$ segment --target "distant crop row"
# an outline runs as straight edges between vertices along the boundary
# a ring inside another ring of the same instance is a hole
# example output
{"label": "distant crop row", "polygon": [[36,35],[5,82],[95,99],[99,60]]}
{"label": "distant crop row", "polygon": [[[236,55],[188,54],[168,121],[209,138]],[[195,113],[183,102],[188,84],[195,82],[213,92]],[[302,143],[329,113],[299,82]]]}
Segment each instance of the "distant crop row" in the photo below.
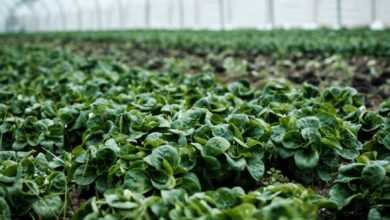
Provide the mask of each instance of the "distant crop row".
{"label": "distant crop row", "polygon": [[164,49],[178,49],[182,51],[190,51],[200,54],[206,54],[212,52],[220,52],[228,49],[235,53],[244,54],[266,54],[283,55],[293,53],[303,53],[311,55],[327,55],[336,53],[347,55],[353,55],[390,56],[390,32],[386,30],[382,31],[371,31],[367,29],[345,30],[337,31],[324,29],[314,31],[292,30],[287,31],[283,30],[265,31],[243,30],[224,32],[202,31],[144,31],[140,30],[109,32],[98,32],[58,33],[54,34],[50,33],[26,34],[25,36],[19,34],[15,35],[8,35],[0,36],[2,38],[31,39],[70,42],[83,41],[106,42],[117,42],[123,44],[132,44],[134,47]]}
{"label": "distant crop row", "polygon": [[270,78],[276,79],[284,78],[291,82],[299,84],[307,82],[320,88],[324,88],[335,85],[342,86],[352,86],[360,93],[364,95],[367,107],[376,108],[380,102],[390,96],[390,62],[388,58],[389,31],[370,31],[365,29],[336,31],[332,30],[306,31],[298,30],[286,31],[282,30],[266,31],[243,30],[228,32],[196,31],[131,31],[113,32],[43,33],[0,36],[4,46],[9,45],[22,50],[24,46],[51,50],[58,49],[69,51],[78,55],[100,60],[115,60],[132,67],[137,66],[150,70],[159,71],[165,71],[174,66],[177,72],[188,73],[212,72],[225,82],[230,82],[236,79],[247,79],[255,86],[263,85]]}

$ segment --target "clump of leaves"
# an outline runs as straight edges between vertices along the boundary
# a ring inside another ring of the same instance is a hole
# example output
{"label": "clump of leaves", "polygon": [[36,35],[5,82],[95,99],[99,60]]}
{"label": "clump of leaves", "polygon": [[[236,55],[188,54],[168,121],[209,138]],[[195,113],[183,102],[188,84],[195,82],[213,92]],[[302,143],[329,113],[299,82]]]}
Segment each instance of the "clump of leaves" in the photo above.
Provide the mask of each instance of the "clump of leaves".
{"label": "clump of leaves", "polygon": [[370,139],[365,143],[364,148],[365,153],[361,156],[365,157],[369,157],[366,159],[372,159],[389,160],[390,158],[390,120],[387,116],[385,120],[381,118],[382,123],[378,122],[379,123],[375,124],[376,128],[372,135],[371,139]]}
{"label": "clump of leaves", "polygon": [[0,163],[0,197],[1,217],[6,220],[11,219],[10,209],[13,215],[23,216],[29,213],[46,219],[55,217],[61,215],[64,208],[64,198],[67,181],[63,171],[62,170],[63,162],[55,158],[49,158],[43,154],[33,156],[32,152],[26,153],[20,153],[16,154],[12,152],[2,152]]}
{"label": "clump of leaves", "polygon": [[370,161],[366,163],[352,163],[339,167],[339,173],[334,185],[329,192],[331,200],[335,202],[340,210],[347,212],[348,210],[369,209],[368,215],[368,219],[372,220],[375,219],[385,219],[390,217],[387,211],[389,208],[389,200],[388,195],[390,191],[390,178],[389,174],[390,166],[390,161]]}
{"label": "clump of leaves", "polygon": [[181,189],[162,191],[160,196],[153,196],[145,198],[141,195],[128,190],[116,189],[105,193],[102,199],[93,198],[85,205],[82,208],[73,219],[99,219],[103,217],[111,219],[148,219],[152,218],[177,219],[267,219],[311,219],[316,218],[318,210],[321,208],[335,209],[335,204],[330,201],[299,185],[291,184],[276,184],[246,194],[243,189],[239,187],[229,188],[222,188],[212,191],[200,192],[190,195]]}
{"label": "clump of leaves", "polygon": [[[343,119],[347,114],[344,110],[347,106],[352,109],[348,114],[353,114],[358,111],[362,104],[356,96],[356,91],[349,89],[330,88],[326,90],[321,94],[314,88],[310,86],[305,86],[302,93],[294,93],[290,90],[291,97],[287,96],[279,101],[285,103],[284,99],[288,100],[292,98],[296,102],[295,106],[291,104],[284,104],[286,109],[279,109],[282,107],[273,107],[272,102],[267,106],[271,106],[271,111],[278,116],[278,123],[274,123],[271,139],[277,153],[282,159],[292,158],[294,164],[297,168],[302,170],[316,173],[321,180],[325,181],[329,181],[336,172],[341,161],[346,160],[350,161],[356,158],[362,149],[362,145],[358,138],[358,133],[360,125],[351,121]],[[283,110],[282,114],[275,112]]]}

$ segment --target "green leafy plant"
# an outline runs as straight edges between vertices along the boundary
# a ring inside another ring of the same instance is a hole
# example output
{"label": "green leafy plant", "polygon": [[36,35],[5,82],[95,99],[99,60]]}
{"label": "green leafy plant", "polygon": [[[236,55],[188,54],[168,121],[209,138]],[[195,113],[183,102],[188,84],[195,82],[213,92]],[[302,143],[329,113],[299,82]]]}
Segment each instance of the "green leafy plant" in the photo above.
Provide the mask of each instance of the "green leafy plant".
{"label": "green leafy plant", "polygon": [[368,219],[385,219],[390,217],[386,211],[389,207],[389,200],[388,196],[390,188],[389,175],[389,161],[370,161],[367,163],[351,163],[340,167],[338,176],[335,181],[335,185],[330,189],[330,199],[337,203],[339,209],[345,211],[354,207],[357,207],[361,209],[369,209],[368,215]]}
{"label": "green leafy plant", "polygon": [[183,190],[179,189],[165,191],[161,191],[161,196],[153,196],[146,198],[141,195],[128,190],[116,189],[108,192],[104,194],[104,198],[100,199],[93,198],[77,213],[73,219],[99,219],[103,217],[111,219],[147,219],[154,218],[177,219],[276,219],[310,219],[315,218],[319,209],[324,208],[335,209],[335,204],[321,196],[298,185],[292,184],[278,184],[267,187],[246,194],[243,189],[239,187],[229,188],[220,188],[214,191],[200,192],[190,195]]}
{"label": "green leafy plant", "polygon": [[0,205],[3,209],[1,214],[4,219],[11,219],[10,210],[15,214],[22,216],[28,213],[33,213],[37,216],[48,218],[59,216],[64,208],[64,197],[67,181],[65,176],[61,169],[62,165],[62,161],[56,158],[49,159],[43,154],[39,154],[34,157],[31,152],[17,155],[10,153],[7,157],[3,154],[0,165]]}

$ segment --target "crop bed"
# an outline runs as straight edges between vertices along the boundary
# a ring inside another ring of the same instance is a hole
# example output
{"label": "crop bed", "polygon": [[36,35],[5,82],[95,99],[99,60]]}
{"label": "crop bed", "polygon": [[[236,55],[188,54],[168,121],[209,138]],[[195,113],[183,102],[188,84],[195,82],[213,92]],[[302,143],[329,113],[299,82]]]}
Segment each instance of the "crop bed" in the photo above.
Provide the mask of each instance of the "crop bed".
{"label": "crop bed", "polygon": [[[390,219],[390,67],[387,31],[375,33],[364,30],[345,31],[289,32],[280,31],[261,33],[252,31],[232,32],[180,32],[102,33],[92,37],[90,33],[28,35],[23,37],[1,36],[0,55],[0,219],[71,219],[75,220],[170,219],[226,220],[231,219],[293,220],[320,219]],[[253,49],[240,43],[240,33]],[[324,35],[341,41],[321,40]],[[182,46],[185,39],[194,47]]]}

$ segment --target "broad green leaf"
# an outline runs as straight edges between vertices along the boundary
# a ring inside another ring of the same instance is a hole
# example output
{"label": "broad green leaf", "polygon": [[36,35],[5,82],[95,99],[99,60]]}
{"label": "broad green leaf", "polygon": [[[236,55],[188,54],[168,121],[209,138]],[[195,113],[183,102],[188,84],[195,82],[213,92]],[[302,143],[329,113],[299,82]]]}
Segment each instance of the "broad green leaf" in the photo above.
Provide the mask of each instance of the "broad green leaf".
{"label": "broad green leaf", "polygon": [[297,120],[297,127],[302,130],[303,129],[309,128],[314,129],[319,129],[320,127],[320,120],[316,117],[312,116],[308,116],[308,117],[301,118]]}
{"label": "broad green leaf", "polygon": [[341,149],[336,149],[336,151],[338,154],[339,155],[343,158],[349,160],[353,160],[359,156],[359,151],[357,149],[353,148],[347,148],[345,147]]}
{"label": "broad green leaf", "polygon": [[48,195],[38,200],[32,204],[33,209],[36,214],[44,219],[47,219],[56,217],[60,215],[63,206],[63,202],[60,197],[61,196],[52,195]]}
{"label": "broad green leaf", "polygon": [[124,177],[123,187],[132,191],[142,193],[148,192],[152,187],[149,178],[145,175],[145,171],[136,169],[132,169],[132,170],[127,171]]}
{"label": "broad green leaf", "polygon": [[222,137],[229,141],[231,141],[233,138],[233,134],[231,130],[230,132],[229,125],[227,124],[220,124],[222,125],[217,125],[213,127],[212,128],[212,132],[213,136],[217,136]]}
{"label": "broad green leaf", "polygon": [[105,194],[104,197],[108,205],[113,208],[126,210],[131,209],[138,207],[138,204],[128,200],[130,200],[132,196],[132,192],[127,190],[124,190],[123,193],[124,194],[123,196],[124,198],[119,197],[117,194]]}
{"label": "broad green leaf", "polygon": [[301,135],[305,140],[310,142],[313,143],[319,143],[321,138],[319,131],[316,129],[308,127],[309,128],[303,128],[301,131]]}
{"label": "broad green leaf", "polygon": [[229,208],[234,206],[235,205],[239,204],[240,200],[240,195],[241,197],[244,193],[243,189],[239,187],[236,187],[231,189],[229,188],[220,188],[218,189],[219,190],[207,192],[216,203],[217,208]]}
{"label": "broad green leaf", "polygon": [[108,139],[105,143],[105,146],[110,149],[117,154],[120,150],[120,147],[119,149],[118,145],[115,140],[111,138],[112,139]]}
{"label": "broad green leaf", "polygon": [[11,212],[9,207],[7,203],[2,196],[1,198],[0,196],[0,219],[5,220],[11,220]]}
{"label": "broad green leaf", "polygon": [[296,149],[300,148],[304,145],[304,141],[303,141],[299,132],[297,131],[289,131],[283,136],[283,140],[282,142],[284,147],[288,149]]}
{"label": "broad green leaf", "polygon": [[366,164],[358,163],[351,163],[349,164],[348,164],[340,166],[339,171],[340,174],[344,176],[349,176],[356,177],[361,175],[361,172],[365,165]]}
{"label": "broad green leaf", "polygon": [[83,186],[88,185],[94,182],[94,181],[97,177],[96,172],[87,165],[84,165],[77,167],[73,175],[73,180],[78,184]]}
{"label": "broad green leaf", "polygon": [[368,219],[369,220],[382,220],[382,217],[380,213],[377,209],[373,208],[372,207],[369,211],[367,220]]}
{"label": "broad green leaf", "polygon": [[243,203],[243,204],[236,206],[235,207],[231,209],[227,209],[227,210],[223,212],[223,214],[229,216],[230,219],[241,220],[252,219],[253,216],[256,211],[256,207],[252,204],[248,203]]}
{"label": "broad green leaf", "polygon": [[152,153],[145,158],[144,159],[148,164],[158,170],[164,170],[165,168],[164,161],[167,163],[173,168],[177,167],[179,163],[179,155],[177,149],[169,145],[163,145],[153,150]]}
{"label": "broad green leaf", "polygon": [[371,132],[381,127],[384,120],[380,115],[374,112],[366,112],[361,118],[360,120],[362,124],[362,130],[366,132]]}
{"label": "broad green leaf", "polygon": [[363,196],[359,193],[354,194],[347,186],[340,184],[336,184],[329,190],[330,200],[334,201],[338,206],[338,207],[340,210],[342,209],[351,203],[354,199],[360,198]]}
{"label": "broad green leaf", "polygon": [[246,160],[244,158],[240,158],[237,160],[236,160],[232,158],[227,154],[225,152],[225,156],[227,161],[229,165],[233,170],[240,171],[244,170],[246,166]]}
{"label": "broad green leaf", "polygon": [[210,156],[206,156],[202,159],[204,159],[205,168],[215,174],[218,173],[220,174],[220,171],[222,167],[221,163],[219,162],[217,158]]}
{"label": "broad green leaf", "polygon": [[317,166],[317,165],[319,161],[319,154],[317,150],[310,148],[306,149],[305,149],[297,151],[294,155],[294,161],[298,168],[303,169],[311,169]]}
{"label": "broad green leaf", "polygon": [[165,190],[172,189],[174,188],[176,184],[176,180],[172,175],[168,175],[164,173],[160,172],[155,172],[151,174],[151,182],[154,187],[160,190]]}
{"label": "broad green leaf", "polygon": [[252,157],[248,159],[248,163],[247,168],[249,173],[254,180],[259,181],[263,177],[265,170],[264,162],[262,160],[262,155],[255,153]]}
{"label": "broad green leaf", "polygon": [[383,139],[380,141],[387,149],[388,150],[390,150],[390,134],[386,134],[388,135],[385,135]]}
{"label": "broad green leaf", "polygon": [[199,192],[201,189],[201,185],[199,180],[197,176],[193,173],[187,173],[181,178],[180,183],[180,187],[187,191],[190,194],[197,192]]}
{"label": "broad green leaf", "polygon": [[163,139],[163,135],[162,133],[154,132],[155,133],[151,133],[145,138],[144,145],[147,146],[152,146],[150,147],[155,148],[167,143],[167,141]]}
{"label": "broad green leaf", "polygon": [[230,148],[230,144],[225,138],[221,137],[214,137],[210,139],[209,139],[206,145],[203,147],[205,155],[212,156],[217,156],[224,153],[226,151]]}
{"label": "broad green leaf", "polygon": [[330,168],[322,166],[318,166],[317,173],[317,174],[322,181],[327,182],[331,181],[332,179],[332,173],[330,169]]}
{"label": "broad green leaf", "polygon": [[386,175],[386,171],[383,167],[378,164],[373,164],[375,163],[371,164],[370,164],[364,167],[361,174],[362,178],[365,182],[371,186],[376,186],[381,185],[384,180]]}
{"label": "broad green leaf", "polygon": [[174,189],[172,190],[162,190],[161,193],[161,197],[164,202],[170,204],[175,205],[173,204],[179,203],[185,200],[186,198],[186,196],[185,191],[184,191],[180,189]]}

